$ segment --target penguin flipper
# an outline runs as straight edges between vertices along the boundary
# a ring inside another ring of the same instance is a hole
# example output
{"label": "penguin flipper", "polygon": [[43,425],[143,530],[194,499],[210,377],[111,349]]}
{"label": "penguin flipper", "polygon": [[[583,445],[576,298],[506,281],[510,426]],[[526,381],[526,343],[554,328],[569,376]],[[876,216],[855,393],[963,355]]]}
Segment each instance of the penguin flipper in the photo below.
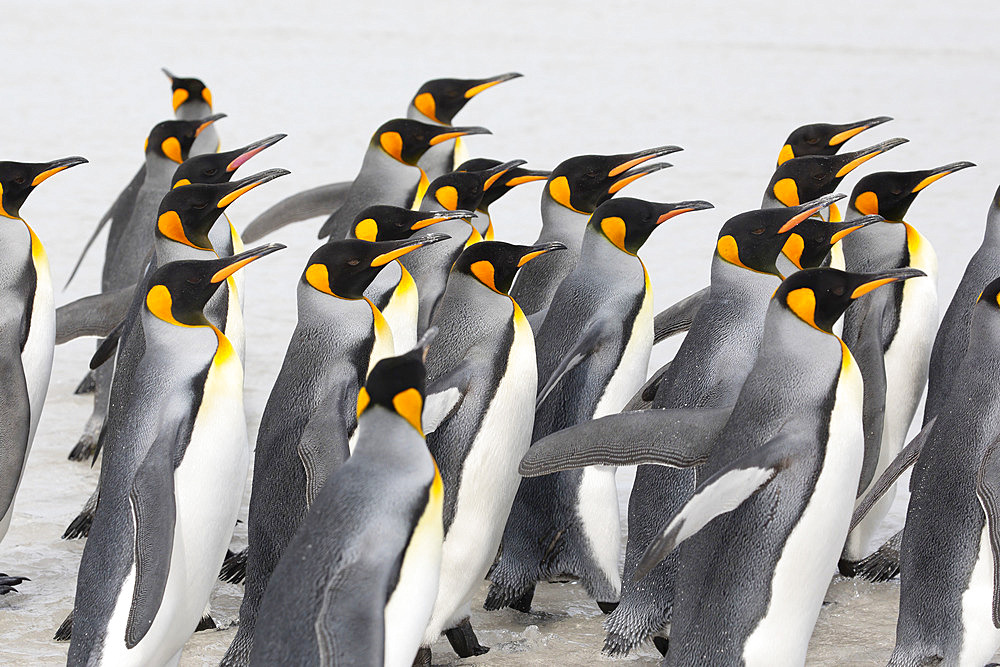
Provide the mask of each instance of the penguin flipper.
{"label": "penguin flipper", "polygon": [[104,339],[91,359],[89,363],[90,370],[93,370],[101,366],[114,356],[125,328],[126,320],[123,319]]}
{"label": "penguin flipper", "polygon": [[526,316],[526,318],[533,333],[537,336],[537,333],[548,312],[548,307]]}
{"label": "penguin flipper", "polygon": [[994,585],[992,611],[993,626],[1000,629],[1000,437],[987,448],[977,476],[976,491],[985,513],[990,543],[993,556],[994,566],[993,579]]}
{"label": "penguin flipper", "polygon": [[137,471],[129,495],[129,499],[135,521],[134,547],[135,565],[135,585],[125,632],[125,643],[128,648],[133,648],[143,639],[153,622],[162,601],[170,564],[176,515],[173,481],[174,470],[173,459],[174,444],[183,426],[182,422],[177,428],[161,428],[159,435],[151,445]]}
{"label": "penguin flipper", "polygon": [[650,409],[654,400],[659,387],[664,377],[668,371],[672,362],[668,362],[653,374],[650,378],[643,386],[629,401],[622,410],[622,412]]}
{"label": "penguin flipper", "polygon": [[690,295],[661,312],[654,317],[654,345],[676,334],[689,330],[700,308],[709,296],[711,287],[708,286]]}
{"label": "penguin flipper", "polygon": [[864,384],[863,406],[864,454],[861,473],[857,492],[859,496],[871,485],[879,462],[884,421],[887,383],[885,365],[883,338],[883,317],[888,303],[885,293],[880,293],[864,303],[865,310],[859,320],[857,336],[851,351],[861,370]]}
{"label": "penguin flipper", "polygon": [[705,462],[716,439],[728,420],[732,410],[732,406],[723,408],[705,409],[655,409],[609,415],[553,433],[532,444],[520,463],[519,471],[523,476],[532,477],[594,465],[621,466],[643,464],[657,464],[675,467],[691,467]]}
{"label": "penguin flipper", "polygon": [[6,385],[0,405],[0,465],[0,516],[6,515],[15,497],[27,453],[30,423],[30,402],[26,379],[21,360],[18,337],[6,336],[10,344],[4,353],[0,355],[0,377],[3,377]]}
{"label": "penguin flipper", "polygon": [[457,412],[468,391],[471,381],[475,374],[473,369],[475,354],[469,356],[461,363],[449,372],[433,381],[427,388],[421,419],[425,436],[435,432],[440,426]]}
{"label": "penguin flipper", "polygon": [[853,530],[860,523],[875,504],[905,471],[916,462],[922,448],[929,436],[936,421],[936,416],[925,425],[921,431],[902,449],[871,487],[869,491],[855,508],[849,530]]}
{"label": "penguin flipper", "polygon": [[616,325],[608,318],[600,318],[593,321],[579,337],[574,345],[563,357],[549,376],[544,386],[539,390],[536,402],[536,409],[543,404],[545,400],[561,379],[569,372],[583,362],[598,350],[603,342],[611,338],[615,330],[620,328],[620,322]]}
{"label": "penguin flipper", "polygon": [[812,441],[807,431],[795,432],[781,431],[771,440],[747,454],[726,465],[699,485],[694,494],[647,547],[634,572],[634,581],[639,581],[675,549],[681,543],[698,532],[718,516],[732,511],[773,480],[780,471],[788,467],[795,455],[795,446]]}
{"label": "penguin flipper", "polygon": [[331,387],[310,418],[304,429],[297,448],[298,455],[306,475],[306,507],[310,507],[331,473],[350,456],[348,428],[348,419],[353,424],[355,415],[346,413],[354,410],[344,410],[355,406],[346,404],[346,387],[341,382]]}
{"label": "penguin flipper", "polygon": [[93,336],[106,337],[124,320],[132,301],[136,284],[119,289],[88,296],[59,307],[56,311],[56,344],[59,345],[83,336]]}
{"label": "penguin flipper", "polygon": [[246,243],[252,243],[277,230],[290,224],[322,215],[328,215],[340,208],[353,182],[341,182],[321,186],[304,191],[283,200],[267,209],[248,224],[241,234],[242,240]]}

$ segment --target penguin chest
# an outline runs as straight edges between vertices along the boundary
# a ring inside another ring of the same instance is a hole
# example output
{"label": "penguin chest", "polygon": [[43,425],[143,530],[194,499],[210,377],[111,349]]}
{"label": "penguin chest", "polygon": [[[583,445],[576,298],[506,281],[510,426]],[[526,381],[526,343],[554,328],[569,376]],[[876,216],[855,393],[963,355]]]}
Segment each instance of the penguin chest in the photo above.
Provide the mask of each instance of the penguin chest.
{"label": "penguin chest", "polygon": [[367,297],[366,300],[371,308],[373,318],[372,322],[373,342],[366,374],[382,359],[393,356],[395,348],[394,341],[394,337],[389,324],[382,313]]}
{"label": "penguin chest", "polygon": [[843,364],[837,385],[824,447],[817,453],[819,472],[811,496],[807,499],[784,545],[772,575],[768,610],[744,644],[743,657],[747,665],[786,665],[803,664],[808,643],[833,571],[847,535],[863,459],[863,427],[862,422],[863,384],[859,368],[842,343]]}
{"label": "penguin chest", "polygon": [[240,297],[239,283],[236,279],[241,272],[237,272],[237,274],[227,279],[227,294],[225,295],[227,303],[226,322],[223,331],[226,336],[231,342],[240,360],[245,359],[245,331],[242,305]]}
{"label": "penguin chest", "polygon": [[394,347],[401,352],[411,349],[416,345],[419,302],[419,298],[416,284],[409,272],[402,266],[399,280],[391,291],[388,301],[382,313],[392,332]]}
{"label": "penguin chest", "polygon": [[978,541],[978,554],[969,579],[968,584],[961,597],[962,634],[960,654],[957,664],[964,665],[975,665],[986,664],[1000,646],[1000,630],[992,624],[994,561],[988,531],[988,524],[985,520]]}
{"label": "penguin chest", "polygon": [[55,342],[55,313],[53,292],[47,255],[36,235],[29,230],[31,241],[31,259],[35,276],[35,290],[31,298],[29,315],[30,321],[28,335],[21,353],[21,360],[25,375],[30,407],[30,427],[28,443],[29,450],[31,445],[45,398],[50,378]]}
{"label": "penguin chest", "polygon": [[643,296],[640,308],[632,324],[631,330],[627,332],[628,337],[618,364],[607,385],[594,411],[592,418],[597,418],[619,412],[645,381],[653,342],[653,313],[652,294],[647,277]]}

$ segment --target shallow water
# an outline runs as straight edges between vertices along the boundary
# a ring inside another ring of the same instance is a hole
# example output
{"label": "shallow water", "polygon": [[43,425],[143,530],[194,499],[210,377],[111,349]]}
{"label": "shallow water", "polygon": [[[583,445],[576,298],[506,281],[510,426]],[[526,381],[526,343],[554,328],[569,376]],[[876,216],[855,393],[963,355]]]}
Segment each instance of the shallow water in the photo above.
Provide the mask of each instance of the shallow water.
{"label": "shallow water", "polygon": [[[758,205],[781,141],[791,129],[804,122],[843,122],[886,113],[897,119],[848,143],[853,150],[895,135],[912,141],[858,170],[925,168],[965,158],[981,165],[932,186],[911,209],[909,220],[933,242],[940,257],[942,302],[949,298],[982,234],[984,215],[1000,176],[995,118],[1000,6],[971,0],[933,6],[896,0],[876,4],[852,0],[831,5],[784,1],[761,3],[586,3],[515,0],[478,7],[466,2],[406,3],[249,2],[191,6],[50,0],[4,12],[10,66],[3,69],[7,122],[0,125],[1,157],[33,161],[80,153],[92,161],[46,182],[22,211],[48,248],[56,286],[61,286],[94,223],[140,164],[143,137],[152,124],[169,116],[169,88],[158,67],[204,78],[215,95],[216,109],[231,115],[217,125],[225,146],[236,146],[281,130],[291,136],[243,168],[288,167],[294,174],[262,188],[230,208],[239,228],[267,205],[305,187],[353,177],[370,134],[384,119],[401,114],[420,82],[438,76],[478,77],[517,69],[527,77],[490,89],[459,115],[457,122],[489,126],[496,136],[469,139],[469,151],[545,168],[574,153],[615,153],[675,142],[687,150],[669,157],[676,167],[628,187],[626,194],[660,200],[709,199],[718,209],[685,216],[655,235],[642,251],[661,307],[708,284],[708,262],[719,225],[732,214]],[[88,340],[58,348],[50,391],[8,535],[0,547],[0,571],[30,576],[19,594],[0,598],[0,663],[53,664],[65,661],[66,645],[49,641],[71,604],[82,544],[58,539],[96,483],[98,469],[65,460],[89,412],[90,398],[71,395],[94,347]],[[588,664],[600,660],[601,616],[575,584],[541,585],[536,600],[543,614],[475,612],[474,620],[490,654],[457,664]],[[315,242],[316,221],[275,235],[290,248],[250,268],[247,277],[247,411],[254,432],[294,323],[294,284]],[[809,649],[810,665],[884,664],[893,644],[898,583],[875,585],[836,579]],[[538,185],[517,189],[493,207],[498,239],[532,241],[538,225]],[[184,665],[216,664],[235,631],[198,633],[181,659]],[[100,246],[57,304],[85,295],[98,285]],[[220,583],[212,604],[223,627],[236,618],[241,587]],[[444,642],[435,647],[435,663],[454,664],[454,656]],[[670,358],[677,342],[654,351],[653,368]],[[900,525],[905,507],[898,501],[885,535]],[[649,646],[630,660],[653,665],[655,652]],[[234,537],[238,547],[246,536],[242,524]],[[856,175],[840,188],[848,193]]]}

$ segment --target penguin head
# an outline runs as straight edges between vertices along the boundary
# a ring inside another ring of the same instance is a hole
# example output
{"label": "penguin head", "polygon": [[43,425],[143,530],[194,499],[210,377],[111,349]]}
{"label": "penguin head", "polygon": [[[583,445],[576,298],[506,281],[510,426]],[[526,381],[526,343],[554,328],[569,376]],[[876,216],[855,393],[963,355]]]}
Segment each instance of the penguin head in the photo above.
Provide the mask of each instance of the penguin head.
{"label": "penguin head", "polygon": [[783,281],[772,298],[813,328],[830,333],[835,323],[853,301],[881,286],[915,277],[925,276],[925,272],[911,268],[898,268],[875,273],[851,273],[829,268],[816,268],[796,272]]}
{"label": "penguin head", "polygon": [[559,242],[542,243],[531,246],[516,245],[497,241],[484,241],[467,247],[455,262],[452,271],[468,275],[495,292],[507,295],[512,285],[518,270],[528,262],[550,251],[565,249],[565,245]]}
{"label": "penguin head", "polygon": [[792,159],[784,163],[776,169],[768,185],[765,195],[765,203],[784,206],[797,206],[803,201],[810,201],[833,191],[850,172],[868,160],[908,141],[902,138],[894,138],[858,151],[838,155],[828,156],[816,155]]}
{"label": "penguin head", "polygon": [[521,77],[520,73],[513,72],[483,79],[436,79],[428,81],[421,86],[411,102],[411,106],[430,122],[442,125],[451,125],[454,117],[465,105],[471,99],[483,91],[505,81]]}
{"label": "penguin head", "polygon": [[160,203],[155,235],[198,249],[213,251],[208,234],[223,210],[240,197],[258,186],[290,173],[283,169],[270,169],[238,181],[227,183],[204,184],[198,183],[176,187],[166,193]]}
{"label": "penguin head", "polygon": [[211,260],[187,260],[171,262],[159,268],[151,277],[145,300],[146,309],[160,320],[179,326],[205,326],[209,324],[203,312],[203,308],[222,283],[236,271],[259,258],[284,248],[282,244],[271,243],[257,247],[227,258]]}
{"label": "penguin head", "polygon": [[821,123],[805,125],[798,128],[789,135],[780,151],[777,164],[779,166],[790,159],[812,155],[835,155],[845,141],[864,131],[893,119],[885,115],[846,124],[833,124]]}
{"label": "penguin head", "polygon": [[236,170],[252,157],[286,137],[286,134],[275,134],[261,140],[240,148],[224,152],[203,154],[190,157],[178,166],[172,178],[172,188],[193,183],[203,183],[208,184],[229,182]]}
{"label": "penguin head", "polygon": [[366,380],[365,385],[359,392],[357,407],[357,414],[359,421],[366,411],[377,405],[401,416],[423,435],[421,419],[425,394],[426,372],[424,363],[429,345],[437,331],[436,327],[430,327],[415,348],[401,355],[382,359],[373,367]]}
{"label": "penguin head", "polygon": [[777,257],[787,240],[789,232],[805,220],[819,212],[823,208],[842,198],[840,194],[825,196],[795,207],[753,210],[738,214],[727,221],[719,232],[715,256],[730,264],[756,272],[781,276],[775,265]]}
{"label": "penguin head", "polygon": [[649,160],[682,150],[676,146],[663,146],[627,154],[611,155],[586,155],[569,158],[555,167],[548,179],[545,191],[551,199],[564,207],[579,213],[590,215],[600,204],[609,199],[626,185],[646,175],[671,166],[667,163],[644,164]]}
{"label": "penguin head", "polygon": [[318,291],[338,298],[356,300],[362,298],[364,292],[382,269],[392,261],[418,248],[451,238],[443,234],[429,234],[418,238],[393,241],[379,241],[373,242],[357,239],[347,239],[329,242],[319,247],[310,257],[301,279],[306,284]]}
{"label": "penguin head", "polygon": [[871,215],[853,219],[848,222],[828,222],[816,217],[811,217],[801,222],[789,233],[782,250],[786,257],[799,269],[819,267],[828,255],[832,246],[855,231],[875,223],[885,221],[880,215]]}
{"label": "penguin head", "polygon": [[209,89],[200,79],[192,78],[176,77],[165,68],[161,68],[164,73],[170,80],[173,93],[172,104],[175,113],[183,105],[190,102],[197,101],[207,104],[210,110],[212,107],[212,95]]}
{"label": "penguin head", "polygon": [[[522,169],[518,166],[503,171],[496,178],[485,190],[478,210],[487,211],[491,204],[515,187],[522,184],[535,181],[547,180],[552,173],[548,171]],[[497,160],[484,158],[475,158],[464,161],[455,171],[484,171],[502,166],[504,164]]]}
{"label": "penguin head", "polygon": [[715,208],[711,203],[699,200],[686,201],[675,203],[655,203],[639,199],[622,197],[609,200],[599,206],[589,220],[589,226],[626,254],[635,255],[651,234],[662,223],[685,212]]}
{"label": "penguin head", "polygon": [[217,114],[198,120],[173,120],[161,122],[154,126],[146,140],[145,153],[159,156],[180,164],[186,160],[191,147],[199,134],[206,128],[221,118],[225,118],[226,114]]}
{"label": "penguin head", "polygon": [[975,165],[970,162],[962,161],[948,164],[934,169],[905,172],[879,172],[866,175],[859,180],[852,193],[850,206],[858,212],[865,215],[880,215],[886,220],[894,222],[902,221],[912,203],[920,192],[930,184],[950,174]]}
{"label": "penguin head", "polygon": [[407,119],[393,119],[380,126],[373,136],[370,146],[379,148],[394,159],[404,164],[415,166],[420,158],[430,147],[458,137],[474,134],[492,134],[488,129],[481,127],[445,127],[423,123],[419,121]]}
{"label": "penguin head", "polygon": [[29,163],[9,161],[0,161],[0,216],[13,219],[20,219],[20,209],[34,188],[54,174],[74,166],[88,162],[84,157],[74,156],[43,163]]}
{"label": "penguin head", "polygon": [[481,209],[483,197],[507,171],[525,163],[523,160],[516,160],[484,170],[475,170],[453,171],[437,177],[428,187],[425,197],[430,201],[434,201],[447,210],[473,210]]}
{"label": "penguin head", "polygon": [[416,231],[443,221],[464,218],[470,218],[476,214],[472,211],[463,210],[447,211],[418,211],[391,205],[375,205],[362,210],[356,217],[351,229],[351,237],[371,242],[378,241],[391,241],[407,239]]}

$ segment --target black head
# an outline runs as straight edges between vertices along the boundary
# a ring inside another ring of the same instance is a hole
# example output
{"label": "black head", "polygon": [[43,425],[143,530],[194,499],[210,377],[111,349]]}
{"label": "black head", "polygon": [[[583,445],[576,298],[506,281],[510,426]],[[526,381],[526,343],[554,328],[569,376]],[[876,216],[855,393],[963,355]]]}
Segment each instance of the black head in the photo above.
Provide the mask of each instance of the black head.
{"label": "black head", "polygon": [[421,420],[425,393],[426,371],[424,363],[429,345],[437,331],[436,327],[431,327],[413,349],[404,354],[380,360],[369,373],[365,385],[359,393],[357,410],[358,418],[369,408],[374,405],[379,405],[400,415],[422,434],[423,432]]}
{"label": "black head", "polygon": [[881,116],[851,123],[843,124],[834,124],[820,123],[805,125],[798,128],[789,135],[779,154],[778,161],[778,166],[791,159],[812,155],[834,155],[847,140],[866,130],[891,120],[889,116]]}
{"label": "black head", "polygon": [[266,255],[282,249],[284,245],[271,243],[226,258],[211,260],[187,260],[167,263],[155,272],[150,281],[145,300],[146,308],[159,319],[175,325],[198,326],[209,325],[202,310],[208,301],[226,279],[242,267]]}
{"label": "black head", "polygon": [[853,219],[848,222],[828,222],[816,217],[810,217],[797,224],[789,233],[782,250],[788,259],[801,270],[821,266],[833,246],[842,239],[861,228],[884,220],[881,216],[875,215]]}
{"label": "black head", "polygon": [[43,163],[30,163],[7,161],[0,161],[0,215],[7,218],[20,219],[20,209],[34,188],[54,174],[74,166],[88,162],[84,157],[73,156]]}
{"label": "black head", "polygon": [[465,210],[447,211],[418,211],[391,205],[375,205],[362,210],[356,217],[352,226],[351,234],[356,238],[371,242],[401,240],[409,238],[415,231],[446,220],[472,217],[474,212]]}
{"label": "black head", "polygon": [[718,236],[716,256],[729,263],[752,271],[781,276],[774,263],[785,244],[792,229],[836,200],[842,199],[844,195],[828,195],[815,201],[795,207],[753,210],[741,213],[729,219],[723,226]]}
{"label": "black head", "polygon": [[550,251],[565,249],[565,245],[558,242],[547,243],[530,246],[515,245],[497,241],[484,241],[474,244],[465,249],[453,266],[452,271],[469,275],[495,292],[502,294],[508,294],[518,270],[528,262]]}
{"label": "black head", "polygon": [[152,128],[146,142],[145,150],[147,154],[151,152],[180,164],[186,160],[191,147],[199,134],[217,120],[224,118],[226,114],[215,114],[204,119],[196,120],[172,120],[160,122]]}
{"label": "black head", "polygon": [[787,161],[777,168],[772,177],[765,193],[765,201],[774,200],[785,206],[795,206],[804,201],[809,201],[834,191],[844,177],[866,161],[908,141],[902,138],[895,138],[861,150],[841,155],[800,157]]}
{"label": "black head", "polygon": [[173,93],[172,105],[175,112],[181,106],[188,101],[195,100],[202,101],[212,108],[212,96],[210,91],[207,87],[200,79],[192,78],[176,77],[165,68],[161,68],[164,73],[170,80]]}
{"label": "black head", "polygon": [[897,222],[902,221],[912,203],[920,192],[930,184],[950,174],[975,165],[965,161],[947,164],[934,169],[905,172],[879,172],[866,175],[857,183],[851,196],[851,206],[860,213],[867,215],[879,215],[887,220]]}
{"label": "black head", "polygon": [[442,234],[430,234],[416,239],[371,242],[358,239],[348,239],[331,241],[321,246],[312,254],[302,275],[302,281],[318,291],[342,299],[361,299],[364,292],[385,265],[418,248],[449,238]]}
{"label": "black head", "polygon": [[638,199],[622,197],[610,200],[600,205],[591,217],[589,224],[594,230],[600,233],[619,249],[634,256],[659,224],[685,212],[715,208],[709,202],[698,200],[673,203],[656,203]]}
{"label": "black head", "polygon": [[483,79],[437,79],[428,81],[421,86],[411,103],[418,111],[430,121],[444,125],[450,125],[455,115],[464,107],[466,103],[479,93],[500,83],[523,76],[518,73],[513,72]]}
{"label": "black head", "polygon": [[642,177],[671,165],[667,163],[644,164],[649,160],[682,150],[676,146],[665,146],[627,154],[611,155],[584,155],[567,159],[553,169],[546,186],[549,196],[559,204],[576,212],[589,215],[602,203],[609,199],[626,185]]}
{"label": "black head", "polygon": [[[502,172],[483,194],[479,210],[486,211],[491,204],[515,187],[524,183],[545,180],[551,176],[551,171],[530,170],[519,167],[513,167]],[[506,163],[486,158],[474,158],[466,161],[459,166],[455,171],[484,171],[499,167]]]}
{"label": "black head", "polygon": [[830,268],[816,268],[797,272],[784,280],[772,298],[792,312],[800,319],[814,328],[830,333],[834,324],[854,300],[883,285],[925,275],[922,271],[910,268],[889,270],[877,273],[850,273]]}
{"label": "black head", "polygon": [[509,170],[524,163],[524,160],[516,160],[484,170],[458,170],[444,174],[438,177],[429,185],[425,196],[437,202],[446,210],[476,210],[482,208],[482,201],[486,192],[496,185],[497,181]]}
{"label": "black head", "polygon": [[488,129],[480,127],[445,127],[432,125],[409,119],[394,119],[382,124],[373,136],[371,146],[380,146],[383,151],[398,161],[413,166],[430,147],[458,137],[473,134],[491,134]]}
{"label": "black head", "polygon": [[282,134],[276,134],[238,149],[224,152],[202,154],[190,157],[177,167],[172,178],[172,187],[194,183],[225,183],[231,179],[236,169],[255,155],[276,143],[288,135]]}

